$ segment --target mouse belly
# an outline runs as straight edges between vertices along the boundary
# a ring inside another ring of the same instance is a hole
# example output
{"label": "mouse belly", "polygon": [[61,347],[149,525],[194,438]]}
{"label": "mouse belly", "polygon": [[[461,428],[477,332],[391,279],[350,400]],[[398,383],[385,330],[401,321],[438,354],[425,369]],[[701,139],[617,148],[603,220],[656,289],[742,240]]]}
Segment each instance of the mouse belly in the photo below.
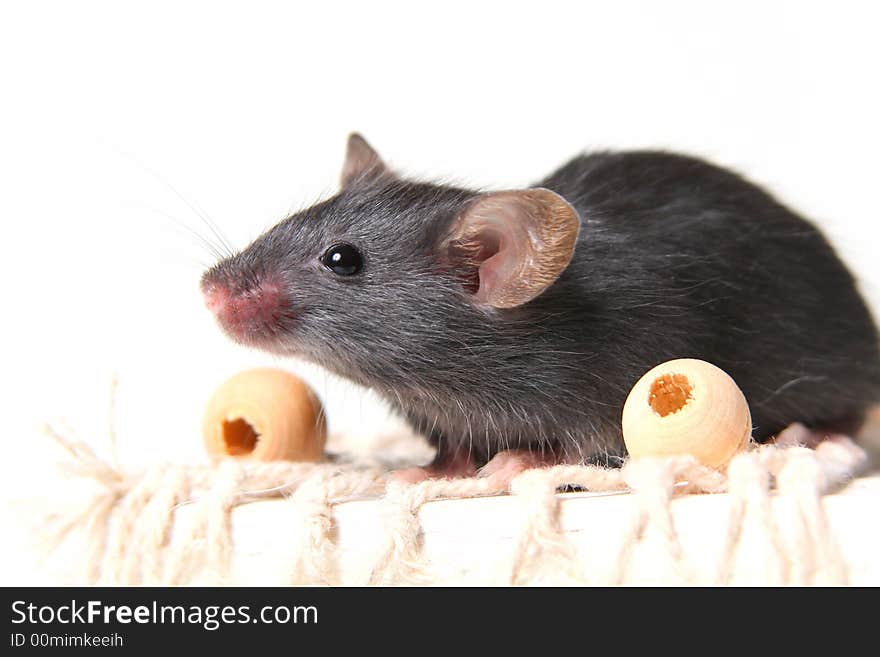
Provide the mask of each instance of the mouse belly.
{"label": "mouse belly", "polygon": [[[626,453],[614,402],[588,416],[567,407],[533,409],[530,417],[528,408],[506,415],[474,403],[450,403],[447,409],[423,400],[406,400],[398,397],[391,403],[437,451],[431,463],[394,472],[392,478],[413,483],[436,478],[482,477],[487,479],[490,489],[506,489],[513,478],[528,469],[564,464],[595,464],[614,467],[623,464]],[[825,440],[855,435],[862,422],[863,412],[847,413],[834,420],[802,423],[796,413],[778,408],[771,415],[775,420],[786,415],[791,419],[772,429],[763,419],[766,409],[760,408],[755,416],[764,426],[752,436],[759,442],[775,442],[788,446],[797,444],[812,448]],[[561,422],[554,418],[565,418],[568,422]]]}

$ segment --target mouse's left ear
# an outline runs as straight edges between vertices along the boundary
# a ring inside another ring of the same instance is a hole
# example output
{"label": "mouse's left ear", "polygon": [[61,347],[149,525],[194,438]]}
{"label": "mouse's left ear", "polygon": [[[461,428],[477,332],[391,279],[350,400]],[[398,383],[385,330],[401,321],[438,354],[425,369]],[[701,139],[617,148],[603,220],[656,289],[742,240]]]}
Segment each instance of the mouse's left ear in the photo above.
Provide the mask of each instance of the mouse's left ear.
{"label": "mouse's left ear", "polygon": [[351,133],[348,139],[344,164],[340,179],[342,188],[346,188],[358,180],[371,180],[381,176],[391,175],[390,171],[377,153],[359,133]]}
{"label": "mouse's left ear", "polygon": [[534,299],[550,286],[567,267],[573,255],[580,227],[580,218],[577,212],[564,198],[547,189],[535,188],[518,191],[505,191],[485,194],[472,201],[456,219],[446,242],[451,257],[471,272],[470,281],[476,302],[498,308],[513,308]]}

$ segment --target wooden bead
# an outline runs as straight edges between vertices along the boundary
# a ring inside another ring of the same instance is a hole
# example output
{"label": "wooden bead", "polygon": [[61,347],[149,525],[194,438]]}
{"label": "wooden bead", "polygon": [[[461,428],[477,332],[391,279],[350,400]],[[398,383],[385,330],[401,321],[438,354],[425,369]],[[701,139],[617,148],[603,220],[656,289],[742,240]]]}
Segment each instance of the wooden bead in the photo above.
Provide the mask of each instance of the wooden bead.
{"label": "wooden bead", "polygon": [[216,390],[206,406],[203,423],[203,438],[208,453],[215,456],[246,457],[263,461],[281,460],[316,461],[322,457],[326,436],[326,424],[322,406],[316,395],[307,384],[290,372],[269,368],[259,368],[238,373],[227,380]]}
{"label": "wooden bead", "polygon": [[678,359],[663,363],[647,372],[633,387],[624,405],[622,420],[624,441],[631,456],[661,456],[689,454],[707,466],[720,468],[749,443],[752,428],[750,413],[745,397],[731,377],[721,369],[705,361],[694,359]]}

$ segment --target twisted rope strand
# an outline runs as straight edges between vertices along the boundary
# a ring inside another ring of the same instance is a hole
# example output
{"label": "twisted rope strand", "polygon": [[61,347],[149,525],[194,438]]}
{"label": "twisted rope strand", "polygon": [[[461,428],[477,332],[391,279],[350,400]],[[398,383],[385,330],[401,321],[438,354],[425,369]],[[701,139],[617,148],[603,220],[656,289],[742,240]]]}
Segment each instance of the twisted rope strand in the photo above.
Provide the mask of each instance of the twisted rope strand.
{"label": "twisted rope strand", "polygon": [[[414,484],[386,480],[385,473],[373,463],[329,464],[236,461],[190,466],[157,466],[139,474],[124,474],[102,462],[92,450],[54,430],[52,436],[72,457],[68,471],[104,486],[83,511],[61,525],[49,540],[56,547],[73,528],[81,528],[87,540],[83,579],[111,583],[229,583],[233,578],[234,549],[232,512],[237,506],[257,500],[288,497],[289,521],[297,524],[297,539],[286,553],[283,581],[302,584],[343,584],[335,535],[334,506],[368,494],[380,497],[383,540],[364,578],[370,584],[422,584],[434,581],[434,565],[428,561],[419,511],[430,501],[512,493],[521,509],[523,524],[514,541],[509,566],[498,582],[517,584],[548,583],[578,584],[597,579],[590,572],[591,561],[571,544],[559,519],[563,500],[556,490],[571,485],[592,492],[631,491],[632,510],[609,579],[613,582],[697,583],[681,543],[673,513],[674,499],[683,492],[727,493],[730,505],[724,543],[713,582],[727,584],[846,584],[846,563],[831,531],[821,497],[853,477],[865,464],[866,454],[848,439],[835,435],[812,450],[794,446],[765,446],[737,455],[724,472],[707,469],[689,458],[645,459],[629,462],[621,469],[566,465],[527,471],[514,478],[508,491],[486,479],[429,480]],[[755,563],[745,563],[755,549],[761,556],[760,575],[754,576]],[[194,505],[185,521],[179,514],[180,505]],[[776,520],[784,509],[785,524]]]}

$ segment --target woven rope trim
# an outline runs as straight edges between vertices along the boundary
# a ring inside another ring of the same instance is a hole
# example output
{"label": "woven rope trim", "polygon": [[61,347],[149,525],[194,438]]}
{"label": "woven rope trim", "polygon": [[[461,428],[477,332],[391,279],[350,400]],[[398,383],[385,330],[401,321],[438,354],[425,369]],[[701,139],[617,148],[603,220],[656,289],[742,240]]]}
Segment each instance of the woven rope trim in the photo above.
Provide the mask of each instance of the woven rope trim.
{"label": "woven rope trim", "polygon": [[[863,450],[843,436],[822,442],[814,451],[798,446],[761,446],[736,456],[724,473],[702,467],[690,458],[641,459],[628,462],[622,469],[565,465],[526,471],[514,479],[507,490],[491,486],[488,479],[429,480],[413,485],[387,479],[387,472],[373,465],[341,465],[227,460],[211,466],[158,465],[138,474],[123,474],[98,458],[90,448],[50,429],[50,435],[69,451],[68,474],[93,479],[102,488],[77,515],[54,519],[46,544],[54,551],[73,530],[84,532],[88,548],[81,571],[87,584],[230,584],[233,547],[231,513],[236,506],[262,498],[287,497],[289,513],[277,521],[301,524],[297,543],[290,546],[289,559],[279,577],[288,584],[341,584],[333,516],[333,506],[364,496],[380,497],[385,539],[363,581],[346,583],[392,585],[432,583],[431,566],[424,555],[420,508],[433,500],[512,494],[520,503],[524,520],[508,570],[497,575],[495,583],[519,585],[533,583],[578,584],[597,581],[560,526],[561,486],[576,486],[588,492],[631,491],[632,511],[613,568],[600,579],[609,584],[629,583],[634,552],[646,549],[667,583],[692,582],[671,513],[672,498],[683,493],[728,493],[731,499],[724,550],[714,583],[735,584],[745,537],[762,552],[763,584],[847,584],[847,568],[824,513],[821,496],[854,476],[867,460]],[[770,505],[774,490],[795,525],[795,544],[785,548]],[[185,524],[177,519],[176,509],[185,504],[196,505]]]}

